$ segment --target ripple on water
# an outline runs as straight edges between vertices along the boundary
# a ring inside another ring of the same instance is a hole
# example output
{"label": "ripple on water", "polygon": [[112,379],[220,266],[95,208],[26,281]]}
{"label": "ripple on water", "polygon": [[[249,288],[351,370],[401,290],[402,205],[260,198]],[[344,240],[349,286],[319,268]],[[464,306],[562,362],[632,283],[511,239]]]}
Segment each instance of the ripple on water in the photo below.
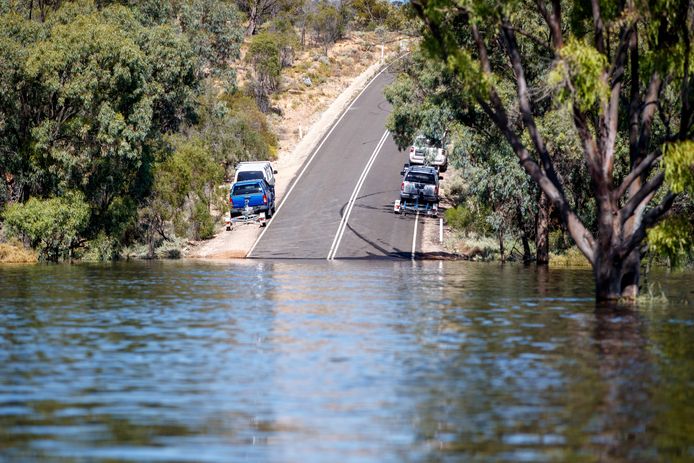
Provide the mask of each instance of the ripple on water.
{"label": "ripple on water", "polygon": [[[360,462],[635,460],[671,460],[680,455],[694,455],[694,401],[690,400],[694,377],[694,305],[678,304],[603,316],[595,313],[590,272],[451,262],[293,262],[245,261],[229,263],[156,262],[103,265],[18,266],[0,269],[0,460]],[[663,281],[682,294],[688,294],[687,278],[675,277]]]}

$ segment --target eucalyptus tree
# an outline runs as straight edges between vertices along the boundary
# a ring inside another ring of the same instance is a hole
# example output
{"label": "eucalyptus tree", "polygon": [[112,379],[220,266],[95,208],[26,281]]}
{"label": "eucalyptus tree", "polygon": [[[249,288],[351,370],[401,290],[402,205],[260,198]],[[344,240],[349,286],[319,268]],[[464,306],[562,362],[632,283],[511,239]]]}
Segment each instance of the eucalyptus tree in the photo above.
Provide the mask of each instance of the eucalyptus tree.
{"label": "eucalyptus tree", "polygon": [[0,169],[8,201],[25,201],[32,197],[47,198],[64,195],[70,191],[80,191],[91,209],[86,235],[92,235],[102,229],[116,235],[135,213],[136,203],[148,194],[155,154],[163,133],[176,130],[193,117],[197,84],[195,55],[187,40],[171,26],[144,27],[127,7],[111,6],[100,11],[90,2],[66,3],[43,23],[26,19],[12,12],[0,16],[0,69],[9,71],[0,73],[0,88],[8,90],[0,100]]}
{"label": "eucalyptus tree", "polygon": [[251,92],[255,98],[257,104],[261,111],[268,112],[271,108],[270,96],[279,90],[281,71],[282,67],[280,46],[274,35],[268,32],[264,32],[255,36],[251,39],[245,59],[251,65],[252,71],[252,76],[249,83]]}
{"label": "eucalyptus tree", "polygon": [[[694,90],[691,79],[692,63],[693,5],[687,0],[626,1],[594,0],[589,3],[536,0],[502,2],[483,0],[413,0],[413,7],[424,23],[426,32],[425,46],[433,55],[444,61],[455,74],[467,97],[465,105],[481,109],[505,138],[524,170],[550,199],[573,240],[593,266],[598,301],[638,295],[641,251],[649,230],[680,209],[672,206],[688,191],[694,190],[694,155],[692,101]],[[594,231],[579,216],[567,195],[565,184],[555,166],[562,154],[552,149],[549,136],[537,123],[546,112],[561,105],[570,112],[575,133],[581,141],[585,169],[590,178],[591,195],[597,204]],[[530,53],[539,47],[546,49],[546,54]],[[518,113],[521,124],[514,124],[513,113]],[[512,95],[504,92],[506,82],[513,90]]]}
{"label": "eucalyptus tree", "polygon": [[230,64],[240,57],[240,48],[243,38],[243,30],[240,23],[241,19],[239,11],[235,4],[227,0],[185,0],[181,2],[178,11],[178,21],[187,36],[200,61],[199,70],[204,77],[210,76],[223,80],[227,88],[233,88],[235,84],[235,73]]}

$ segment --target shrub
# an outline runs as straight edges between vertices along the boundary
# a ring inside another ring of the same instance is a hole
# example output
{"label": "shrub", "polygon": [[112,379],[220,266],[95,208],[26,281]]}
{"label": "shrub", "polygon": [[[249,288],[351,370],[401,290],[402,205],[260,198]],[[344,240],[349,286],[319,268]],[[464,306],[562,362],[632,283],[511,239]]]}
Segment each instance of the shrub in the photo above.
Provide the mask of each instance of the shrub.
{"label": "shrub", "polygon": [[90,208],[84,200],[82,193],[71,192],[61,197],[56,197],[45,199],[30,198],[25,204],[14,204],[8,207],[3,215],[9,236],[19,238],[38,251],[40,259],[55,261],[71,257],[72,251],[79,243],[80,234],[84,231],[88,223],[90,215]]}
{"label": "shrub", "polygon": [[209,212],[209,207],[204,202],[200,201],[194,205],[191,215],[191,221],[193,225],[193,238],[197,240],[209,239],[214,237],[214,221]]}
{"label": "shrub", "polygon": [[490,234],[492,230],[488,220],[490,213],[488,209],[476,209],[465,204],[461,204],[445,211],[445,219],[451,228],[467,233],[473,232],[483,236]]}
{"label": "shrub", "polygon": [[119,257],[120,243],[115,239],[102,232],[100,232],[97,237],[87,243],[87,250],[82,256],[82,260],[87,261],[96,262],[111,261],[115,260]]}

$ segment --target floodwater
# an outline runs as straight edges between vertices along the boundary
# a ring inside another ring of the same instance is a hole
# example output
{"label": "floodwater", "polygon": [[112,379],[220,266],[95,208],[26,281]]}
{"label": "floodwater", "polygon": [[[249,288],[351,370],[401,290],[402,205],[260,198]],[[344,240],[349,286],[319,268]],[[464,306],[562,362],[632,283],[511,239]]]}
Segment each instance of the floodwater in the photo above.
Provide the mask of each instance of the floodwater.
{"label": "floodwater", "polygon": [[543,271],[511,265],[452,262],[343,262],[242,261],[125,263],[106,265],[0,266],[0,461],[70,461],[389,462],[541,462],[545,461],[600,462],[694,461],[694,278],[691,273],[654,276],[669,297],[667,303],[656,299],[634,311],[623,310],[596,316],[590,272],[581,270]]}

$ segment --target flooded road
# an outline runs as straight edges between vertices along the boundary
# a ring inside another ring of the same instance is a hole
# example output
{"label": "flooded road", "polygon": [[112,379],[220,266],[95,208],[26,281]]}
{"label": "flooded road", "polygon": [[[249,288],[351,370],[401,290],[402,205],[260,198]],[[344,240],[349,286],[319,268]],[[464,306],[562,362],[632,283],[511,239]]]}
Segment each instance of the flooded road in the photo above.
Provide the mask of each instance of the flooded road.
{"label": "flooded road", "polygon": [[590,272],[581,270],[543,271],[519,266],[454,262],[273,262],[256,260],[235,262],[172,262],[0,267],[0,461],[233,461],[266,462],[677,461],[694,461],[694,290],[692,274],[656,275],[670,300],[643,305],[638,310],[595,315]]}

